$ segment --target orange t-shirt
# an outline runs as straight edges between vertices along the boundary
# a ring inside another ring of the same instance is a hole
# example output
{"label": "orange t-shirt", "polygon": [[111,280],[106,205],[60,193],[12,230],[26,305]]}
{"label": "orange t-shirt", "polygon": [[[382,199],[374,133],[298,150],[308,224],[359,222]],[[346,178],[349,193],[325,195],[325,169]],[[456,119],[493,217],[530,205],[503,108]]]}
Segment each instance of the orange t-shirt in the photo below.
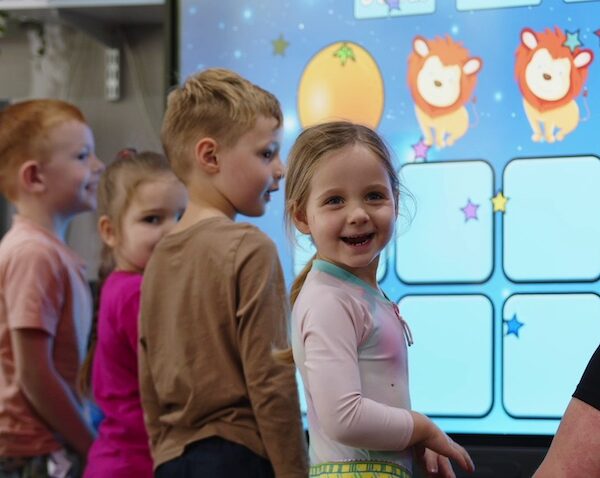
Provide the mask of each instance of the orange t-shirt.
{"label": "orange t-shirt", "polygon": [[84,355],[91,323],[92,305],[90,290],[86,280],[84,263],[72,250],[48,231],[34,223],[16,215],[11,228],[0,243],[0,456],[30,456],[46,454],[61,447],[60,440],[37,415],[20,389],[16,379],[10,332],[15,329],[37,329],[47,333],[54,338],[53,359],[56,370],[74,392],[78,370]]}

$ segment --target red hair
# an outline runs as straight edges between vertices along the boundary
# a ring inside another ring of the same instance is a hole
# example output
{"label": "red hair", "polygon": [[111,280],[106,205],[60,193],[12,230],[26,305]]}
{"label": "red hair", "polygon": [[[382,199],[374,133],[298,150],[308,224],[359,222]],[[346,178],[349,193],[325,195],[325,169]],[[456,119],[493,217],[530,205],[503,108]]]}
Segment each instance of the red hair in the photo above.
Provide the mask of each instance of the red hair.
{"label": "red hair", "polygon": [[0,192],[10,200],[14,200],[16,193],[16,174],[20,166],[28,160],[33,158],[43,161],[43,156],[50,146],[48,142],[50,130],[62,123],[73,120],[86,123],[85,117],[78,108],[71,104],[60,100],[42,99],[35,99],[21,102],[11,105],[0,113]]}

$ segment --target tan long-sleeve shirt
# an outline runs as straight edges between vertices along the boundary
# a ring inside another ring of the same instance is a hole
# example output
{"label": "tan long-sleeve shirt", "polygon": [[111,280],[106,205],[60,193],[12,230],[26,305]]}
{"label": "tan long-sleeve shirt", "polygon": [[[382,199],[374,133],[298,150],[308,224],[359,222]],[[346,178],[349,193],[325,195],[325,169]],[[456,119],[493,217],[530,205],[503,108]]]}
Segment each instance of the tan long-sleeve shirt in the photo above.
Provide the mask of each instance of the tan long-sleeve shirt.
{"label": "tan long-sleeve shirt", "polygon": [[294,368],[277,363],[272,356],[272,347],[284,347],[287,310],[283,277],[275,246],[270,239],[253,226],[220,218],[211,218],[199,222],[186,230],[166,236],[157,246],[145,272],[142,290],[140,336],[140,380],[142,401],[155,467],[182,454],[186,444],[215,435],[240,444],[271,461],[277,477],[304,477],[308,475]]}

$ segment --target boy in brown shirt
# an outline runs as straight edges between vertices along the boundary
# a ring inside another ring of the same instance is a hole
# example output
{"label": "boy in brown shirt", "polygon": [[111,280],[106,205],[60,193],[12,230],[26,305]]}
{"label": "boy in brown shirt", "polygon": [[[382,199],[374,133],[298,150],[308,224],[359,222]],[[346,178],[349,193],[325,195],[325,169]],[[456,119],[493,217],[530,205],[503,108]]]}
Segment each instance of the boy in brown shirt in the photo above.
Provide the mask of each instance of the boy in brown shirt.
{"label": "boy in brown shirt", "polygon": [[286,347],[286,299],[283,277],[275,246],[265,234],[252,225],[234,222],[235,215],[262,216],[271,193],[277,190],[284,171],[278,152],[282,114],[277,98],[234,73],[223,69],[211,69],[192,76],[169,96],[161,136],[171,166],[188,190],[189,204],[180,222],[157,246],[146,269],[142,292],[140,340],[140,376],[142,401],[157,477],[306,477],[308,473],[294,368],[274,361],[272,349]]}

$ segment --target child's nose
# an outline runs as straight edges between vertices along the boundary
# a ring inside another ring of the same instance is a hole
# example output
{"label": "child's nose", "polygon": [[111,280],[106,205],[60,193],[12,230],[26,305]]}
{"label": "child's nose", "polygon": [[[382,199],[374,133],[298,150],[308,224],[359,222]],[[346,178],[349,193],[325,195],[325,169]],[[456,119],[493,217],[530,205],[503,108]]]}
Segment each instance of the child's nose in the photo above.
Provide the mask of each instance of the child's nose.
{"label": "child's nose", "polygon": [[279,180],[281,180],[285,175],[285,166],[281,161],[280,159],[276,159],[278,160],[274,162],[274,170],[273,175],[274,179]]}
{"label": "child's nose", "polygon": [[361,224],[366,222],[369,220],[369,216],[365,210],[362,206],[356,206],[351,209],[350,214],[348,218],[350,224]]}
{"label": "child's nose", "polygon": [[96,172],[102,172],[105,168],[105,164],[94,154],[92,158],[92,170]]}

